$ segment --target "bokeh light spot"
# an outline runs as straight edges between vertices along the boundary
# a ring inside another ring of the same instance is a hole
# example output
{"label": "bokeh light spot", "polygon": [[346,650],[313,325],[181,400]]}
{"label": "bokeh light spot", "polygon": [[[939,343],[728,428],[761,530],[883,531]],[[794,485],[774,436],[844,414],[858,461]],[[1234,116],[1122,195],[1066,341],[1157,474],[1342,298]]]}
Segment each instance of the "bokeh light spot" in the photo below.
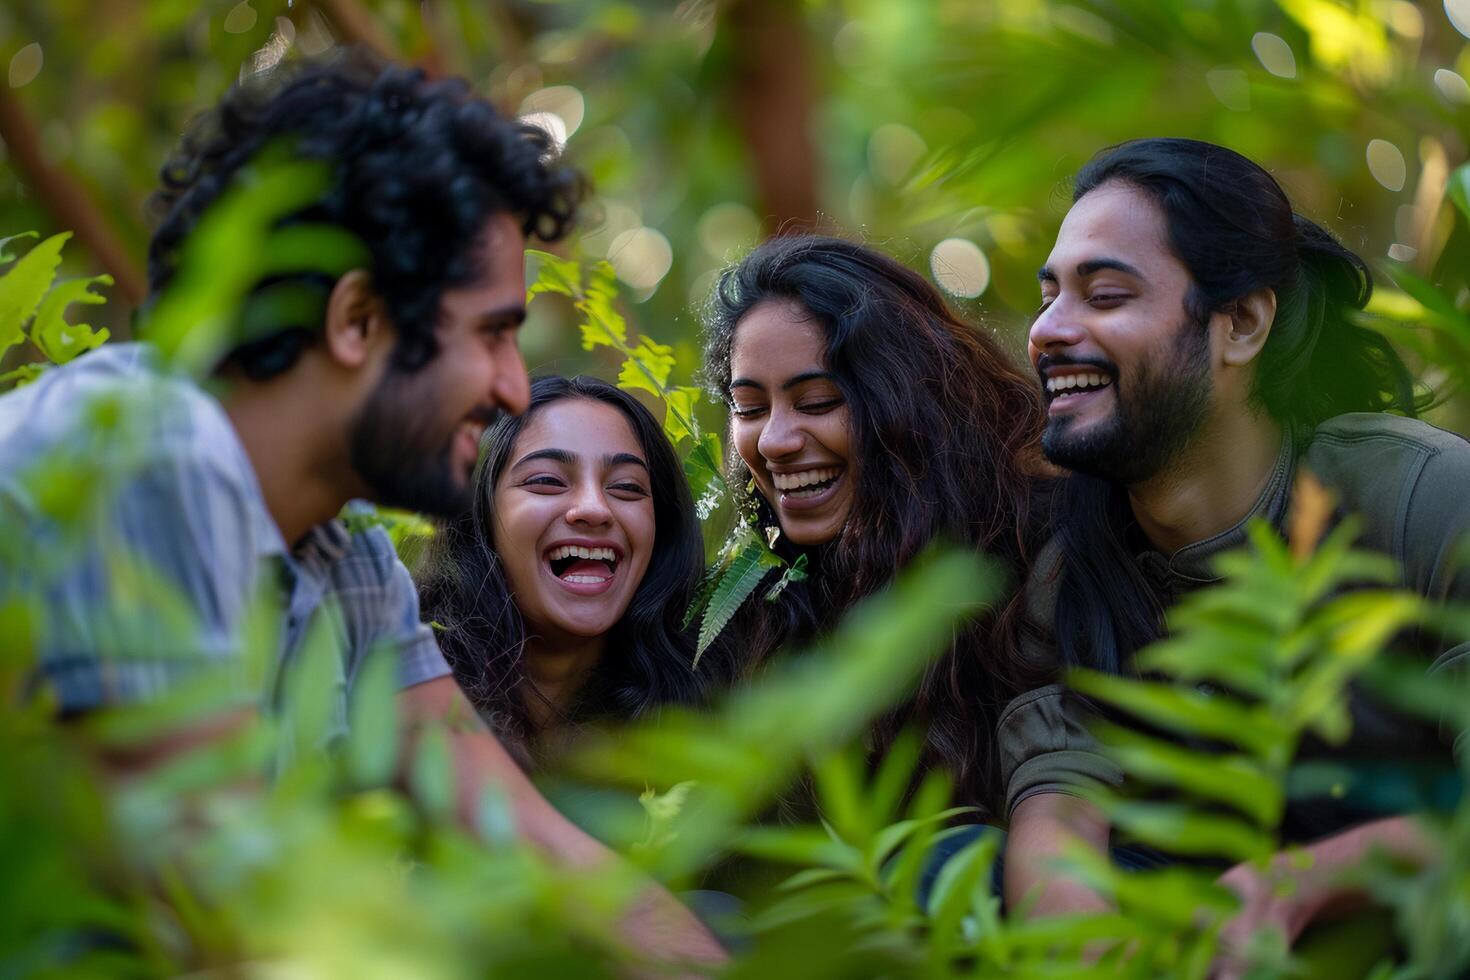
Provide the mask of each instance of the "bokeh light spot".
{"label": "bokeh light spot", "polygon": [[257,22],[257,13],[247,0],[243,0],[228,11],[223,22],[223,29],[229,34],[240,34],[251,30]]}
{"label": "bokeh light spot", "polygon": [[934,279],[944,290],[957,297],[972,298],[980,296],[988,287],[990,279],[990,266],[985,254],[974,242],[963,238],[950,238],[942,241],[935,246],[930,255],[930,266]]}
{"label": "bokeh light spot", "polygon": [[1279,78],[1296,78],[1297,68],[1294,54],[1288,42],[1279,36],[1268,32],[1257,32],[1252,39],[1251,47],[1265,70]]}
{"label": "bokeh light spot", "polygon": [[548,113],[556,115],[562,122],[565,132],[561,142],[563,142],[578,130],[585,117],[585,101],[580,91],[572,86],[561,85],[548,87],[532,93],[523,100],[520,107],[520,114],[527,115],[538,113]]}
{"label": "bokeh light spot", "polygon": [[1403,154],[1395,144],[1386,140],[1374,139],[1367,146],[1366,157],[1369,170],[1375,180],[1388,190],[1396,192],[1402,190],[1406,182],[1407,168]]}
{"label": "bokeh light spot", "polygon": [[1465,78],[1453,70],[1442,68],[1436,71],[1433,77],[1434,83],[1443,97],[1449,101],[1459,104],[1470,104],[1470,85]]}
{"label": "bokeh light spot", "polygon": [[1466,37],[1470,39],[1470,0],[1445,0],[1444,6],[1447,17],[1456,30]]}
{"label": "bokeh light spot", "polygon": [[759,220],[750,208],[735,202],[726,202],[713,206],[705,212],[697,224],[696,233],[702,247],[712,257],[721,261],[727,261],[754,246],[759,238],[761,229]]}
{"label": "bokeh light spot", "polygon": [[21,48],[10,60],[8,72],[8,83],[11,88],[20,88],[35,79],[42,69],[44,58],[41,44],[33,42]]}
{"label": "bokeh light spot", "polygon": [[877,128],[870,138],[868,146],[869,167],[873,174],[891,186],[897,186],[906,178],[928,151],[927,143],[914,130],[902,124],[890,123]]}
{"label": "bokeh light spot", "polygon": [[1249,80],[1245,72],[1238,69],[1218,68],[1206,72],[1206,84],[1221,104],[1234,111],[1248,111],[1251,106]]}
{"label": "bokeh light spot", "polygon": [[672,248],[667,238],[656,229],[644,225],[620,234],[613,239],[608,252],[608,258],[620,280],[637,290],[651,290],[664,278],[672,265]]}

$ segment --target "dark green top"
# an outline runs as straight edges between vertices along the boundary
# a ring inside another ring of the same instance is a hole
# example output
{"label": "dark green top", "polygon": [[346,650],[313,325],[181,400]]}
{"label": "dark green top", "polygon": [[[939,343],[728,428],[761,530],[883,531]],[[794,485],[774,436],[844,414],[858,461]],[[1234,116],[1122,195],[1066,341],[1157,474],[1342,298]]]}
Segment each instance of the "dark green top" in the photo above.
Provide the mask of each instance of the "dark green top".
{"label": "dark green top", "polygon": [[[1231,529],[1167,555],[1146,549],[1135,555],[1140,569],[1163,596],[1172,598],[1220,579],[1211,564],[1218,553],[1244,545],[1248,520],[1260,515],[1279,528],[1285,517],[1297,467],[1303,464],[1337,495],[1341,511],[1359,515],[1364,527],[1357,546],[1392,556],[1403,570],[1401,585],[1429,598],[1470,600],[1470,572],[1453,568],[1455,545],[1470,521],[1470,444],[1462,437],[1419,421],[1384,414],[1362,413],[1333,417],[1312,433],[1304,447],[1288,436],[1265,488],[1248,515]],[[1085,713],[1060,685],[1050,685],[1018,697],[1007,706],[999,722],[998,742],[1008,815],[1026,797],[1045,792],[1073,793],[1090,779],[1116,785],[1123,779],[1119,769],[1099,753],[1085,726]],[[1298,758],[1353,760],[1354,764],[1392,766],[1405,760],[1451,762],[1460,740],[1441,733],[1436,726],[1394,713],[1351,688],[1352,737],[1340,747],[1305,742]],[[1040,630],[1034,655],[1056,657],[1049,639],[1056,604],[1061,551],[1055,538],[1041,551],[1026,588],[1027,611]],[[1291,800],[1282,829],[1286,840],[1308,840],[1342,829],[1366,817],[1348,800],[1324,799]],[[1427,664],[1431,672],[1444,669],[1470,656],[1470,642],[1440,654]]]}

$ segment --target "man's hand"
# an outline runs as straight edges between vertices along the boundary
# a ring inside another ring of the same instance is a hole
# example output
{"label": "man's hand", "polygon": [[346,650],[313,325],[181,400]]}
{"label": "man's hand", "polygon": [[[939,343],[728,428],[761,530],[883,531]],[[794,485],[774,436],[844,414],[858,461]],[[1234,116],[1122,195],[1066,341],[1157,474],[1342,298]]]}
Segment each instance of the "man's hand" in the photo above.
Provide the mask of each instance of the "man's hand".
{"label": "man's hand", "polygon": [[1243,955],[1259,929],[1275,930],[1289,949],[1311,923],[1355,911],[1367,904],[1368,896],[1356,885],[1344,880],[1344,872],[1359,865],[1371,852],[1378,851],[1411,864],[1426,865],[1435,858],[1435,849],[1411,815],[1379,820],[1344,831],[1297,851],[1277,854],[1264,870],[1252,864],[1236,865],[1218,880],[1242,898],[1242,907],[1221,932],[1222,954],[1213,975],[1221,980],[1230,980],[1243,975],[1247,964]]}

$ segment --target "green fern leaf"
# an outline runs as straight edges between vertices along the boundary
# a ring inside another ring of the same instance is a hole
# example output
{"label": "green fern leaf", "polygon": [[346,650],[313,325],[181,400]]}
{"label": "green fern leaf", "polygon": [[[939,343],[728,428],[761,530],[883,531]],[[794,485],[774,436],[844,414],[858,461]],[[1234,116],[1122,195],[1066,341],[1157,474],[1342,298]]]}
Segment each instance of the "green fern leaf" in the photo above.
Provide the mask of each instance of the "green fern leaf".
{"label": "green fern leaf", "polygon": [[666,409],[664,421],[664,430],[671,443],[677,446],[684,438],[695,438],[696,434],[692,429],[695,408],[701,397],[700,388],[687,386],[678,386],[667,391],[665,395]]}
{"label": "green fern leaf", "polygon": [[576,261],[561,258],[548,252],[533,249],[526,252],[527,256],[537,259],[537,277],[528,289],[527,302],[536,295],[549,292],[563,295],[574,298],[580,293],[580,269]]}
{"label": "green fern leaf", "polygon": [[52,285],[59,264],[62,247],[71,236],[71,232],[62,232],[48,238],[36,245],[0,278],[0,353],[22,340],[25,326]]}
{"label": "green fern leaf", "polygon": [[15,260],[16,256],[9,254],[6,250],[11,243],[22,238],[39,238],[38,232],[33,231],[29,231],[5,237],[0,237],[0,264],[7,264]]}
{"label": "green fern leaf", "polygon": [[631,354],[623,363],[618,379],[618,386],[625,389],[642,389],[662,398],[665,394],[670,373],[675,363],[672,347],[656,342],[645,336],[641,336]]}
{"label": "green fern leaf", "polygon": [[757,543],[744,548],[722,573],[705,610],[701,623],[696,651],[695,664],[765,577],[773,566],[766,557],[768,552]]}
{"label": "green fern leaf", "polygon": [[31,339],[50,361],[57,364],[66,363],[82,353],[99,346],[108,339],[109,333],[106,329],[94,331],[90,325],[83,323],[71,324],[64,319],[65,310],[72,304],[98,305],[106,302],[106,298],[91,291],[93,286],[109,286],[113,284],[112,276],[104,275],[68,280],[55,284],[39,304],[30,331]]}

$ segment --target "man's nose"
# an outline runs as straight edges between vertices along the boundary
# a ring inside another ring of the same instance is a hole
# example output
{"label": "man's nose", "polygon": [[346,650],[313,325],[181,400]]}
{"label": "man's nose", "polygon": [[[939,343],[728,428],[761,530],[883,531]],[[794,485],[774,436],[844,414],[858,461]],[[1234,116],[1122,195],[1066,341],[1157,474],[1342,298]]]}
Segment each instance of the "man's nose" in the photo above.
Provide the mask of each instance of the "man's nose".
{"label": "man's nose", "polygon": [[1074,346],[1081,343],[1085,338],[1085,330],[1069,310],[1065,301],[1059,299],[1053,302],[1037,316],[1031,327],[1028,339],[1031,347],[1043,352],[1049,349]]}
{"label": "man's nose", "polygon": [[520,415],[528,408],[530,397],[530,383],[524,360],[518,348],[509,344],[509,351],[504,356],[504,362],[498,365],[492,397],[498,407],[513,415]]}

